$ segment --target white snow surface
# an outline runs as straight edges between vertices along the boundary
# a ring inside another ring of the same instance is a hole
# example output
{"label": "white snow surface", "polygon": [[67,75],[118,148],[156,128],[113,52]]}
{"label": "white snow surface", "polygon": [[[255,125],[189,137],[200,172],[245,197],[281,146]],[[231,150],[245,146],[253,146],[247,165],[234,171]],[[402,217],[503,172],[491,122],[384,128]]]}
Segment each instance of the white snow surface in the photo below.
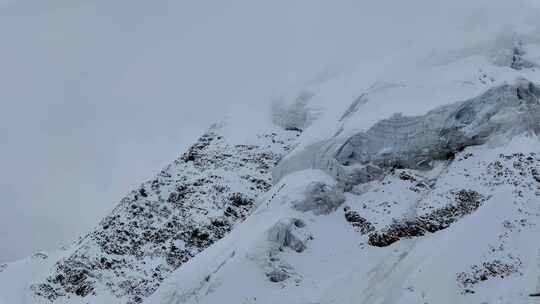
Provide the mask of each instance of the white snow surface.
{"label": "white snow surface", "polygon": [[[433,177],[423,171],[418,178],[436,178],[436,185],[431,189],[417,190],[412,188],[413,183],[391,176],[371,185],[361,193],[349,193],[345,204],[356,210],[381,227],[391,222],[391,217],[400,218],[427,211],[449,203],[452,191],[460,189],[473,189],[488,198],[476,212],[461,219],[447,229],[417,238],[404,239],[387,247],[380,248],[368,245],[367,239],[346,222],[341,209],[329,215],[318,215],[292,210],[290,202],[301,196],[308,183],[319,181],[331,184],[333,179],[318,170],[306,170],[291,174],[278,183],[261,201],[261,205],[250,218],[223,240],[199,255],[170,277],[147,303],[299,303],[536,303],[528,294],[537,291],[540,275],[540,243],[534,241],[539,233],[540,213],[538,182],[530,179],[527,170],[540,166],[539,155],[534,156],[534,164],[524,168],[514,153],[538,153],[540,146],[537,138],[519,137],[502,147],[494,148],[483,147],[467,148],[452,164],[443,164],[444,170],[435,169]],[[275,249],[275,244],[266,237],[276,223],[291,218],[298,219],[306,224],[298,233],[308,234],[307,249],[299,253],[287,248]],[[507,274],[488,276],[485,281],[465,286],[457,280],[480,264],[499,261],[517,268]],[[290,277],[282,282],[272,282],[264,275],[272,268],[284,269]],[[491,171],[496,162],[501,162],[499,172]]]}
{"label": "white snow surface", "polygon": [[[385,231],[395,222],[421,217],[456,204],[459,191],[470,191],[483,197],[481,205],[471,213],[461,217],[444,229],[416,237],[405,237],[385,247],[372,246],[369,237],[344,219],[346,211],[342,208],[326,216],[294,210],[292,203],[314,182],[337,183],[333,178],[318,170],[317,157],[328,149],[336,149],[350,137],[397,113],[407,116],[423,115],[437,107],[474,98],[493,88],[526,80],[536,84],[540,82],[537,28],[511,27],[485,32],[480,40],[477,32],[466,35],[461,32],[422,44],[414,44],[381,61],[363,62],[350,70],[285,94],[281,101],[288,100],[292,106],[308,96],[308,101],[303,107],[305,115],[294,114],[305,128],[298,145],[278,166],[272,190],[259,201],[260,206],[249,218],[227,237],[192,260],[164,282],[148,303],[290,303],[294,304],[421,303],[537,303],[529,295],[540,290],[540,243],[536,242],[540,224],[539,185],[532,173],[537,168],[540,144],[535,134],[522,134],[506,141],[467,148],[458,152],[453,160],[437,162],[429,171],[408,170],[384,174],[384,178],[359,185],[347,192],[344,205],[366,218],[376,231]],[[292,235],[308,235],[306,249],[299,252],[270,240],[267,235],[279,224],[292,219],[302,221],[306,226],[293,229]],[[517,69],[510,67],[508,55],[517,44],[527,49],[527,56],[534,64],[531,68]],[[269,275],[276,270],[286,274],[284,280],[275,283]],[[415,177],[414,182],[399,177],[402,172]],[[305,125],[305,116],[317,118]]]}
{"label": "white snow surface", "polygon": [[[518,90],[522,84],[540,85],[540,27],[537,2],[531,1],[484,1],[437,3],[421,1],[428,9],[440,4],[436,14],[419,17],[407,30],[417,29],[416,34],[394,43],[390,51],[372,58],[358,58],[349,67],[317,75],[309,83],[289,87],[275,99],[273,120],[279,127],[301,129],[303,134],[290,146],[296,147],[283,158],[273,172],[273,186],[255,199],[254,207],[245,221],[238,221],[231,232],[184,263],[159,282],[155,292],[140,301],[151,304],[216,303],[365,304],[470,303],[511,304],[538,303],[538,299],[529,295],[540,292],[540,162],[540,143],[537,131],[529,130],[500,141],[462,147],[446,159],[433,160],[428,169],[398,167],[381,169],[381,174],[365,182],[345,186],[326,169],[343,164],[318,165],[320,155],[334,155],[347,140],[397,113],[406,117],[423,115],[441,106],[473,99],[492,89],[507,85]],[[69,249],[44,259],[30,258],[0,268],[0,303],[47,303],[31,293],[30,285],[51,274],[55,262],[70,254]],[[248,119],[244,129],[237,120],[224,125],[219,133],[236,144],[249,144],[254,133],[274,132],[274,127]],[[339,207],[323,213],[298,208],[298,203],[308,198],[315,204],[332,203]],[[90,303],[125,303],[100,288]],[[85,298],[61,297],[53,303],[86,303]],[[393,9],[407,9],[406,5],[383,1]],[[423,35],[422,28],[431,25],[435,29]],[[353,169],[367,165],[353,163],[346,166]],[[428,221],[434,226],[417,229]],[[233,180],[235,172],[223,172]],[[325,189],[313,195],[313,189]]]}

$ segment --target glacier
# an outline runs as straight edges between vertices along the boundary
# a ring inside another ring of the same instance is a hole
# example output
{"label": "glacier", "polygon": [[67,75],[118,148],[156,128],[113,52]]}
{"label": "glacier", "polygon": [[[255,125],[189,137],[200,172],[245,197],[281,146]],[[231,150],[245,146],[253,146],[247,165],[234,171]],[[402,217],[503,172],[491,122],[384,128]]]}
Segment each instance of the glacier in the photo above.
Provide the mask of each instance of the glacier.
{"label": "glacier", "polygon": [[0,303],[43,304],[47,303],[78,304],[85,303],[156,304],[213,303],[370,304],[465,303],[515,304],[536,303],[540,285],[540,195],[540,27],[520,25],[497,32],[487,30],[478,35],[474,17],[446,42],[409,44],[371,65],[366,58],[350,70],[325,74],[305,84],[288,88],[272,101],[267,121],[256,125],[249,118],[241,133],[234,127],[243,122],[226,120],[213,126],[185,152],[155,176],[129,193],[96,227],[67,247],[0,266]]}

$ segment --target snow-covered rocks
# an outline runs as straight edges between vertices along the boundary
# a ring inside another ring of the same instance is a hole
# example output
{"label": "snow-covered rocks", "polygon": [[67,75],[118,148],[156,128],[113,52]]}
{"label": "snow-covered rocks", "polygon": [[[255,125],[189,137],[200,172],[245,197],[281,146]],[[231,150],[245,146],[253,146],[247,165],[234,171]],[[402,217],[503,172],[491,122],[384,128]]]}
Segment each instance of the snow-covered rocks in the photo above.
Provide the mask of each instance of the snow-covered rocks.
{"label": "snow-covered rocks", "polygon": [[98,228],[90,233],[76,245],[74,253],[57,262],[53,271],[45,278],[31,287],[37,295],[52,301],[74,296],[85,297],[109,293],[118,299],[118,303],[140,303],[155,290],[168,275],[200,252],[228,234],[233,227],[247,217],[255,205],[255,199],[271,187],[271,170],[296,139],[298,131],[282,131],[260,135],[247,143],[231,143],[220,132],[220,127],[214,127],[176,161],[163,170],[153,179],[145,183],[125,197],[114,211],[101,222]]}
{"label": "snow-covered rocks", "polygon": [[468,272],[461,272],[456,275],[457,277],[458,284],[463,290],[463,294],[474,293],[473,287],[481,282],[494,278],[504,278],[519,272],[520,267],[522,267],[522,263],[519,258],[515,258],[510,256],[505,260],[510,260],[510,262],[503,262],[499,260],[495,260],[487,262],[483,262],[479,265],[475,265],[471,266],[471,270]]}
{"label": "snow-covered rocks", "polygon": [[[523,241],[535,237],[540,226],[540,209],[536,203],[540,193],[540,147],[536,138],[539,90],[532,82],[521,80],[510,85],[497,86],[476,97],[432,110],[417,116],[396,115],[381,120],[363,132],[354,131],[348,138],[331,138],[305,147],[280,163],[274,174],[280,180],[271,180],[270,172],[296,139],[297,131],[264,135],[254,144],[231,144],[217,129],[205,135],[185,154],[155,178],[130,194],[112,214],[101,222],[99,227],[76,245],[33,287],[36,294],[53,302],[101,299],[106,295],[121,303],[248,303],[273,303],[281,298],[294,303],[431,303],[506,302],[525,303],[524,296],[535,291],[531,284],[540,273],[536,260],[540,247]],[[511,286],[512,295],[489,291],[499,286]],[[449,301],[438,302],[442,294]],[[343,121],[356,117],[351,113]]]}
{"label": "snow-covered rocks", "polygon": [[429,213],[413,218],[408,218],[396,220],[391,224],[380,231],[375,232],[369,235],[369,244],[373,246],[382,247],[388,246],[398,241],[403,238],[409,238],[422,236],[428,233],[433,233],[448,228],[450,225],[466,215],[470,214],[478,209],[486,198],[477,192],[472,190],[460,190],[455,193],[455,203],[434,210]]}
{"label": "snow-covered rocks", "polygon": [[366,234],[371,232],[375,230],[374,226],[368,220],[363,217],[356,211],[350,209],[350,207],[346,206],[343,211],[344,211],[344,215],[347,222],[351,223],[351,225],[357,229],[362,234]]}
{"label": "snow-covered rocks", "polygon": [[[248,142],[233,142],[218,130],[210,131],[162,173],[130,194],[109,217],[69,252],[33,285],[39,300],[49,299],[53,302],[100,301],[104,303],[147,303],[151,304],[206,303],[374,304],[460,303],[529,304],[528,294],[538,292],[540,243],[535,242],[540,232],[540,143],[540,94],[534,45],[510,40],[492,42],[491,36],[465,49],[426,56],[426,50],[417,48],[385,63],[385,73],[352,72],[305,88],[273,105],[273,123],[292,132],[270,130],[266,135]],[[111,295],[112,300],[102,301],[102,295]],[[32,262],[47,263],[51,258]],[[304,130],[298,139],[296,130]],[[13,273],[11,264],[5,272]]]}

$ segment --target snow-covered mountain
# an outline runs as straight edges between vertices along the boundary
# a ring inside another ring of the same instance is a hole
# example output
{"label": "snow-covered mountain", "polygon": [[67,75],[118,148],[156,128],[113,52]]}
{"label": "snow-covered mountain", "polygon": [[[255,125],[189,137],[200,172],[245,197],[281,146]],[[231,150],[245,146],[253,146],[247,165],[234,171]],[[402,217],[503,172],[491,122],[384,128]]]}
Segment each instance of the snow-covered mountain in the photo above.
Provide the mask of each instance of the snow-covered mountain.
{"label": "snow-covered mountain", "polygon": [[[231,231],[236,224],[244,220],[254,207],[256,199],[271,188],[271,170],[279,159],[288,151],[298,135],[298,131],[271,130],[266,134],[259,135],[248,141],[234,143],[229,141],[223,126],[216,125],[200,138],[187,152],[164,169],[153,179],[145,183],[125,197],[110,215],[103,219],[96,228],[73,245],[55,256],[53,265],[45,254],[39,262],[47,263],[46,271],[30,280],[32,293],[42,300],[79,303],[80,298],[98,296],[103,302],[103,297],[117,303],[140,303],[146,297],[154,292],[163,280],[172,272]],[[13,280],[11,276],[18,277],[19,270],[15,265],[4,265],[3,279]],[[2,294],[9,302],[17,303],[18,290],[14,296],[5,290]],[[36,263],[32,258],[32,265]]]}
{"label": "snow-covered mountain", "polygon": [[540,287],[540,195],[540,26],[533,22],[502,29],[480,31],[475,24],[460,25],[452,37],[440,38],[440,46],[414,42],[371,63],[366,59],[352,69],[316,78],[303,86],[291,88],[275,99],[269,117],[273,124],[247,125],[239,132],[237,120],[214,125],[191,148],[152,179],[127,195],[112,213],[93,230],[73,244],[52,253],[40,253],[21,261],[0,266],[0,303],[147,303],[151,304],[202,303],[380,304],[410,303],[535,303]]}
{"label": "snow-covered mountain", "polygon": [[[533,83],[505,85],[490,90],[476,98],[428,112],[427,117],[394,117],[377,123],[386,132],[361,132],[344,143],[334,145],[335,141],[325,141],[326,145],[315,145],[296,152],[280,163],[289,168],[288,161],[299,162],[294,156],[310,159],[308,166],[283,175],[249,218],[221,242],[203,252],[165,281],[148,303],[275,303],[281,301],[288,303],[534,303],[529,295],[538,292],[540,246],[534,241],[540,231],[540,167],[539,142],[534,128],[538,126],[539,90]],[[532,127],[527,119],[513,120],[516,129],[494,126],[512,116],[512,111],[497,112],[492,106],[510,103],[519,108],[515,113],[536,116]],[[375,152],[362,154],[363,144],[350,149],[358,137],[384,141]],[[449,129],[459,133],[464,143],[456,146],[444,136],[447,131],[438,129],[426,122],[449,124]],[[442,135],[425,147],[417,143],[417,136],[429,136],[432,131]],[[486,144],[468,140],[486,133]],[[425,119],[427,129],[417,128],[418,119]],[[483,110],[476,112],[467,112],[477,106]],[[520,128],[525,125],[533,128],[525,130]],[[346,160],[340,159],[347,150]],[[435,113],[436,119],[428,120]]]}

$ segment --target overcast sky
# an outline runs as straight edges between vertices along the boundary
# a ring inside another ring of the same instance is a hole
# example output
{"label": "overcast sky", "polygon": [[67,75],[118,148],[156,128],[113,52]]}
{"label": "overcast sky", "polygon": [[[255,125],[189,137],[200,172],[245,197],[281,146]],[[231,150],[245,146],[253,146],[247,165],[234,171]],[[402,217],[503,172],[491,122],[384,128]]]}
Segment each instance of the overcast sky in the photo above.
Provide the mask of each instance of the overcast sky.
{"label": "overcast sky", "polygon": [[480,16],[497,21],[497,15],[483,14],[484,3],[514,5],[515,1],[471,1],[460,0],[443,2],[428,0],[401,1],[389,0],[369,1],[278,0],[268,1],[244,0],[217,1],[157,0],[151,1],[129,0],[0,0],[0,200],[0,262],[14,260],[40,250],[50,250],[69,242],[95,225],[129,190],[150,177],[175,158],[212,123],[228,115],[243,119],[266,116],[269,99],[285,89],[300,85],[325,74],[345,70],[356,62],[386,53],[426,35],[441,36],[434,28],[439,22],[454,27],[456,11],[477,21]]}
{"label": "overcast sky", "polygon": [[[1,0],[0,5],[0,134],[0,262],[13,260],[40,250],[49,250],[69,242],[92,227],[131,189],[151,176],[176,157],[213,122],[244,107],[259,115],[266,111],[268,101],[278,88],[303,81],[339,62],[340,55],[351,54],[354,50],[346,48],[338,55],[339,41],[351,33],[347,23],[338,21],[335,26],[343,28],[342,34],[324,27],[320,15],[324,12],[323,7],[307,5],[309,1],[235,1],[97,0],[83,1],[61,0]],[[299,14],[303,15],[301,23],[297,19]]]}

